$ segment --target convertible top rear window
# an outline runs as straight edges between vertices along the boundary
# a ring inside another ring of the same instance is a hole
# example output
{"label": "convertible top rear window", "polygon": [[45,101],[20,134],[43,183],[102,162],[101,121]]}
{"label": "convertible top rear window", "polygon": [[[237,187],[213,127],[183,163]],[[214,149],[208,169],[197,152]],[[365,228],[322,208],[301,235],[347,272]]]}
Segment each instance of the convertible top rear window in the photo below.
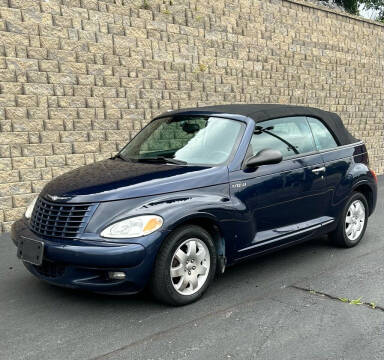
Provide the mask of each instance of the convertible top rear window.
{"label": "convertible top rear window", "polygon": [[324,150],[334,148],[338,146],[336,141],[333,136],[328,129],[320,120],[313,118],[308,118],[308,121],[311,128],[316,145],[316,146],[318,150]]}

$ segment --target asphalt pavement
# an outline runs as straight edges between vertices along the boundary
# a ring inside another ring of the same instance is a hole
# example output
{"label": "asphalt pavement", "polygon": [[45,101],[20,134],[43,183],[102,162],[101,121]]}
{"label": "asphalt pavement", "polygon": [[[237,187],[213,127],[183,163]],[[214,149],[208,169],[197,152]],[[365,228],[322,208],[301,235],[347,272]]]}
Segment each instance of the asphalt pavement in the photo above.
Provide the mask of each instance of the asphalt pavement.
{"label": "asphalt pavement", "polygon": [[325,360],[384,359],[384,200],[380,196],[384,189],[381,184],[378,204],[375,214],[370,218],[366,235],[360,245],[351,249],[334,248],[325,237],[241,264],[227,270],[224,276],[216,280],[202,299],[192,305],[176,308],[158,304],[146,293],[133,296],[109,296],[90,294],[48,285],[30,275],[16,257],[16,251],[7,234],[0,235],[0,359],[56,360],[179,359],[282,359]]}

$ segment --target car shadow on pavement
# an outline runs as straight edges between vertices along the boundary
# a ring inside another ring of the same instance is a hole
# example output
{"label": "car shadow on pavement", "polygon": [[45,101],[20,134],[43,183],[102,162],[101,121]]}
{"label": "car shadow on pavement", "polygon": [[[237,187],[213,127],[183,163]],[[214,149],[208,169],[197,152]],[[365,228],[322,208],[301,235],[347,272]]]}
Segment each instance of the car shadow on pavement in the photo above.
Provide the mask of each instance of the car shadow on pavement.
{"label": "car shadow on pavement", "polygon": [[[265,282],[267,277],[269,283],[279,281],[282,272],[286,273],[290,270],[286,267],[295,263],[296,270],[300,265],[300,261],[307,262],[309,256],[314,255],[319,252],[329,251],[330,245],[327,237],[322,237],[278,251],[258,257],[254,257],[227,269],[224,274],[215,279],[207,296],[220,298],[225,295],[229,288],[232,289],[246,287],[250,284],[254,287],[262,286]],[[93,293],[82,290],[59,287],[31,278],[37,291],[39,291],[41,297],[50,297],[53,301],[58,299],[62,302],[72,302],[81,303],[98,308],[108,306],[137,309],[145,307],[146,311],[163,309],[168,306],[158,303],[152,296],[148,288],[138,294],[126,295],[113,295]]]}
{"label": "car shadow on pavement", "polygon": [[[95,293],[79,289],[66,288],[53,285],[34,279],[42,296],[60,298],[60,301],[65,302],[83,302],[90,306],[94,305],[98,307],[108,305],[130,304],[136,308],[139,306],[147,307],[151,305],[156,305],[156,303],[147,289],[137,294],[122,295],[104,294]],[[157,304],[159,306],[163,305]]]}

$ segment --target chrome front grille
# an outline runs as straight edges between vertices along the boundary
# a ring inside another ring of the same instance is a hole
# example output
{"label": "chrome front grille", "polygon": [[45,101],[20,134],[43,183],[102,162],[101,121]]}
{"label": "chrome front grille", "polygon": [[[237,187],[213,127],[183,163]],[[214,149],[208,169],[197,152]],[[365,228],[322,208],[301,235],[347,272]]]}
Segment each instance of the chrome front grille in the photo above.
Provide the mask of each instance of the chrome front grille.
{"label": "chrome front grille", "polygon": [[40,197],[39,197],[34,208],[30,221],[30,227],[32,231],[39,235],[50,237],[63,238],[74,238],[84,230],[96,206],[92,204],[67,204],[50,202]]}

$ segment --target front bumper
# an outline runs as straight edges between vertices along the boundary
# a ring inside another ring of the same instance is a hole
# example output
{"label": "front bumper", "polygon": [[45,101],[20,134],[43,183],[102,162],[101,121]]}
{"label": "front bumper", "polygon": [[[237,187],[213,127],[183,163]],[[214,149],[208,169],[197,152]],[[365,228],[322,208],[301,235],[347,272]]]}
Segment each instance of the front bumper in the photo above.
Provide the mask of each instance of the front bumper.
{"label": "front bumper", "polygon": [[[29,238],[44,242],[44,258],[42,266],[37,266],[24,262],[27,269],[36,277],[52,284],[72,288],[79,288],[95,292],[120,294],[135,293],[143,289],[146,285],[150,277],[157,252],[165,235],[161,232],[156,232],[148,236],[145,242],[146,246],[136,243],[125,243],[107,242],[103,239],[96,241],[78,239],[58,240],[43,239],[29,230],[25,219],[21,219],[13,224],[10,236],[17,247],[20,238]],[[114,280],[107,277],[110,271],[124,272],[126,276],[124,280]]]}

